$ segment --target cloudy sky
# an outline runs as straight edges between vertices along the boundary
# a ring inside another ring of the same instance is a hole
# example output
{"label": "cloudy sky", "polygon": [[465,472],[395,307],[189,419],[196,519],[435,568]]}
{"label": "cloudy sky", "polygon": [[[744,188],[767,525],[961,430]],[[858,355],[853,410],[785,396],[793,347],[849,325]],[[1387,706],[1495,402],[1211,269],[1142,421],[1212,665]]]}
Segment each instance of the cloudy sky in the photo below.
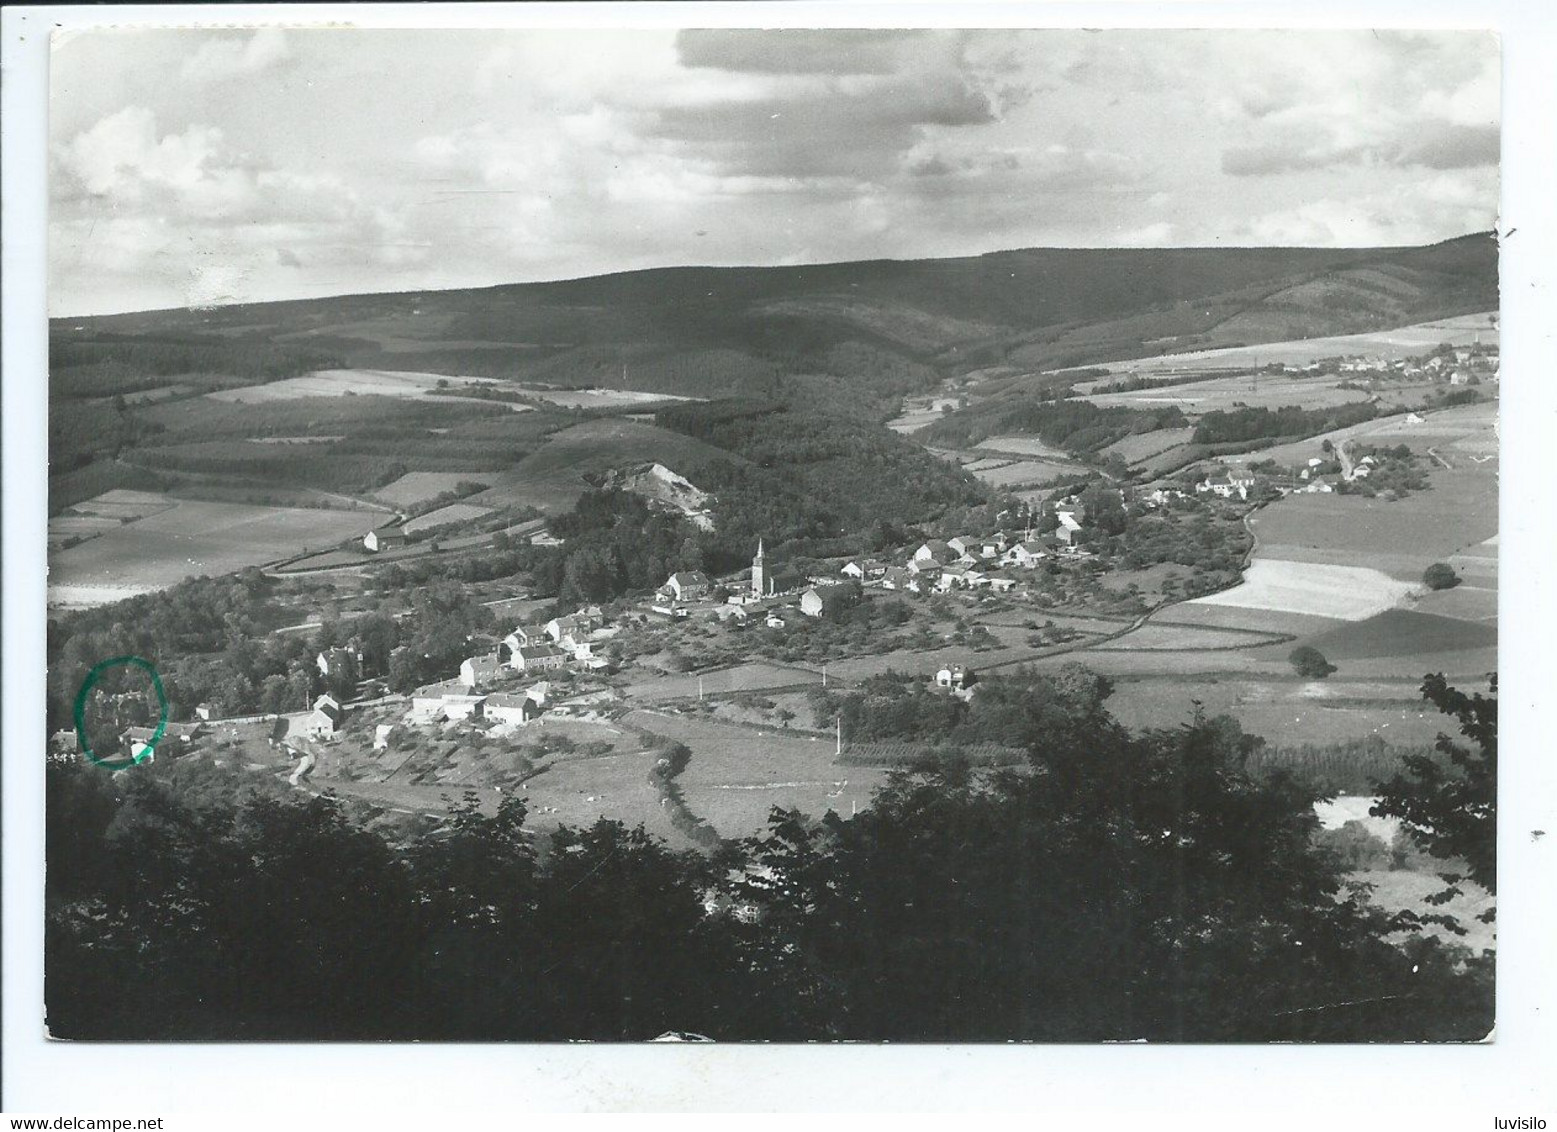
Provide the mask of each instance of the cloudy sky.
{"label": "cloudy sky", "polygon": [[1496,39],[1481,33],[1086,31],[429,31],[425,30],[90,31],[56,43],[50,72],[51,313],[66,314],[561,278],[669,264],[764,264],[955,255],[1027,246],[1358,245],[1423,243],[1492,227],[1498,203],[1499,62]]}

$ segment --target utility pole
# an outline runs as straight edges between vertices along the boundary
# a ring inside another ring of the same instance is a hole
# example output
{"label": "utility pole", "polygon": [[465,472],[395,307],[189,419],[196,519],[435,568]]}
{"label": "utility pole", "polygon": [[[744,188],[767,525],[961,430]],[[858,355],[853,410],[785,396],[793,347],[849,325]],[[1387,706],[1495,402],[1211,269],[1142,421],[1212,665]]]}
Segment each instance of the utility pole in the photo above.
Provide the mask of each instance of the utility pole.
{"label": "utility pole", "polygon": [[836,726],[836,747],[835,754],[840,756],[843,752],[841,734],[841,715],[837,717]]}
{"label": "utility pole", "polygon": [[826,664],[823,663],[821,672],[822,674],[822,685],[825,689],[827,686],[827,673]]}
{"label": "utility pole", "polygon": [[704,684],[703,677],[699,675],[698,684],[698,696],[700,701],[702,701],[704,697]]}

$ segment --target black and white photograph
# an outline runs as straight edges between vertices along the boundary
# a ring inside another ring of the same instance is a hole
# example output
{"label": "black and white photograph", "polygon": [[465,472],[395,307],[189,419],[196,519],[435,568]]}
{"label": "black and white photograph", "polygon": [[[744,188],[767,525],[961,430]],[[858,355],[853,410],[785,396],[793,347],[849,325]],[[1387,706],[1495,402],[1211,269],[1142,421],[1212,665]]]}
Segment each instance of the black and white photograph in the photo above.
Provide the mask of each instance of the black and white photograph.
{"label": "black and white photograph", "polygon": [[47,152],[47,479],[45,694],[43,751],[8,749],[7,760],[45,760],[42,1029],[52,1043],[1496,1043],[1501,349],[1502,40],[1493,29],[775,27],[447,27],[312,27],[293,23],[57,30],[49,49]]}

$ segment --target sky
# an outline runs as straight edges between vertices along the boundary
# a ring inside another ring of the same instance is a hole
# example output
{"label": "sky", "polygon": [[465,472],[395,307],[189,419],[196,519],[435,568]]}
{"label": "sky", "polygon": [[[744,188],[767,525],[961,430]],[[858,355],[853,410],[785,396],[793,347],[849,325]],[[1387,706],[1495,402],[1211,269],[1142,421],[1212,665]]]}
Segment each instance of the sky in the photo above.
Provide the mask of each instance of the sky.
{"label": "sky", "polygon": [[52,54],[50,112],[50,314],[61,316],[377,291],[403,291],[567,278],[676,264],[751,265],[953,256],[1020,247],[1353,246],[1421,244],[1494,227],[1497,213],[1500,105],[1498,40],[1484,32],[1012,30],[428,30],[266,28],[187,30],[94,29],[57,39]]}

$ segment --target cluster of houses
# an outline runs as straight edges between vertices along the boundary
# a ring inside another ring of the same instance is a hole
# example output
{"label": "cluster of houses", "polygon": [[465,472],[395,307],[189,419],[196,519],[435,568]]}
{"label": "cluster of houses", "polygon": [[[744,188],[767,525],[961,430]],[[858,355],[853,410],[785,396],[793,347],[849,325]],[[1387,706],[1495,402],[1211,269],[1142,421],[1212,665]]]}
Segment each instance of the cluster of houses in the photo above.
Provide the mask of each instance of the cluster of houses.
{"label": "cluster of houses", "polygon": [[1478,342],[1468,346],[1442,347],[1428,354],[1402,358],[1391,358],[1380,355],[1355,355],[1319,360],[1303,366],[1281,366],[1280,371],[1314,376],[1329,372],[1372,377],[1382,376],[1414,381],[1444,382],[1455,386],[1498,381],[1500,356],[1498,346]]}
{"label": "cluster of houses", "polygon": [[483,718],[500,722],[525,723],[545,711],[551,688],[545,679],[520,694],[504,688],[516,674],[528,676],[554,674],[567,671],[593,671],[607,667],[607,660],[594,654],[596,645],[615,634],[598,605],[591,605],[536,627],[517,627],[503,638],[494,652],[470,656],[462,662],[457,676],[438,684],[422,687],[412,696],[412,716],[429,721]]}

